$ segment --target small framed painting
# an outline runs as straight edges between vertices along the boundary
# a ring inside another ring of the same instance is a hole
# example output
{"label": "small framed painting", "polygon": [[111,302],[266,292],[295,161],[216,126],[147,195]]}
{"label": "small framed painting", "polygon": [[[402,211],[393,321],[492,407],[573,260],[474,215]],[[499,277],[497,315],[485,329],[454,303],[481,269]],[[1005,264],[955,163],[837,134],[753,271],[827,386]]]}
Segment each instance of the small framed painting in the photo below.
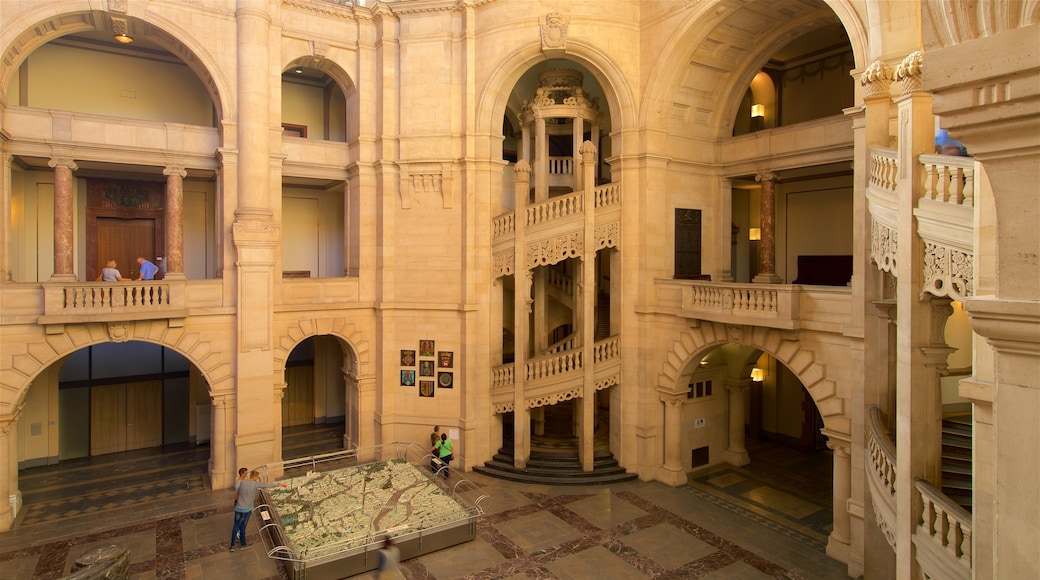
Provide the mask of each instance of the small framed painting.
{"label": "small framed painting", "polygon": [[401,350],[401,366],[406,366],[408,367],[415,366],[416,356],[415,350]]}
{"label": "small framed painting", "polygon": [[435,340],[420,340],[419,356],[424,357],[433,357],[435,352]]}
{"label": "small framed painting", "polygon": [[401,370],[401,386],[415,386],[415,370]]}
{"label": "small framed painting", "polygon": [[430,380],[421,380],[419,387],[419,393],[421,397],[434,397],[435,390],[434,385],[434,381]]}
{"label": "small framed painting", "polygon": [[443,388],[453,388],[453,374],[450,372],[438,372],[438,385]]}
{"label": "small framed painting", "polygon": [[420,360],[419,363],[419,376],[434,377],[434,360]]}
{"label": "small framed painting", "polygon": [[439,367],[442,368],[453,368],[453,351],[439,351],[438,353]]}

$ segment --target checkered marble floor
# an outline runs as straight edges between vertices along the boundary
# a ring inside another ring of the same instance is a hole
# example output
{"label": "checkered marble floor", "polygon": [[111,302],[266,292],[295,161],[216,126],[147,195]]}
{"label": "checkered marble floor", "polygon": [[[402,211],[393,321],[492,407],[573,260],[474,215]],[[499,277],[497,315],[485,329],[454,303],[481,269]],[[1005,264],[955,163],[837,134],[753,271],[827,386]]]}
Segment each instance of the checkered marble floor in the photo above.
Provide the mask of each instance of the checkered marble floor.
{"label": "checkered marble floor", "polygon": [[[700,578],[723,579],[793,578],[815,579],[846,578],[845,567],[822,553],[830,518],[829,495],[821,500],[791,484],[808,465],[773,480],[780,467],[752,454],[752,462],[763,465],[763,470],[724,467],[695,475],[687,486],[672,488],[656,482],[632,481],[610,486],[556,487],[507,482],[471,473],[466,475],[494,499],[478,523],[476,540],[402,562],[402,573],[409,579],[486,578]],[[0,534],[0,578],[35,579],[56,578],[68,573],[76,558],[95,546],[117,543],[131,547],[131,578],[288,578],[276,562],[265,557],[254,521],[249,524],[249,548],[226,551],[232,522],[232,491],[192,488],[191,473],[162,478],[150,473],[148,481],[133,481],[124,486],[104,478],[98,486],[79,478],[79,496],[74,498],[58,471],[46,474],[46,497],[33,520],[29,502],[12,531]],[[146,471],[147,461],[128,456],[131,473]],[[157,467],[167,464],[161,455],[151,458]],[[66,489],[64,501],[58,497],[60,489]]]}

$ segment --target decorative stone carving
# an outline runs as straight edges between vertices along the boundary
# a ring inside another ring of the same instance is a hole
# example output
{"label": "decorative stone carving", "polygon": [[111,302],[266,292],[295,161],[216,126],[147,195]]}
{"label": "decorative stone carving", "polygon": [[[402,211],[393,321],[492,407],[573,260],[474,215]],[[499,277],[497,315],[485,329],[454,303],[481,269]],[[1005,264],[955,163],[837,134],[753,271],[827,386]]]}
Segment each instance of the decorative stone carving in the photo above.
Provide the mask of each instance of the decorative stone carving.
{"label": "decorative stone carving", "polygon": [[445,176],[446,170],[441,164],[429,163],[410,165],[402,174],[401,195],[402,209],[410,209],[413,202],[420,202],[427,199],[438,197],[442,197],[442,204],[445,209],[450,209],[452,205],[452,199],[450,193],[450,182]]}
{"label": "decorative stone carving", "polygon": [[[126,14],[128,9],[128,0],[108,0],[108,10],[111,12]],[[115,35],[119,32],[114,31]]]}
{"label": "decorative stone carving", "polygon": [[326,58],[330,47],[329,43],[324,41],[311,41],[311,52],[313,56],[323,59]]}
{"label": "decorative stone carving", "polygon": [[565,401],[577,398],[581,398],[582,392],[582,388],[577,388],[530,399],[525,401],[526,405],[528,409],[549,405],[553,405]]}
{"label": "decorative stone carving", "polygon": [[110,340],[117,343],[126,342],[130,339],[130,326],[128,322],[116,322],[107,324],[107,328]]}
{"label": "decorative stone carving", "polygon": [[493,255],[493,278],[497,279],[498,277],[509,276],[513,274],[514,260],[514,252],[512,248],[496,253]]}
{"label": "decorative stone carving", "polygon": [[973,255],[956,249],[950,248],[926,241],[924,249],[924,261],[923,266],[924,286],[923,291],[930,293],[938,297],[949,297],[955,300],[961,301],[973,295],[972,281],[973,277]]}
{"label": "decorative stone carving", "polygon": [[882,61],[874,61],[860,76],[860,84],[865,87],[866,91],[865,97],[885,96],[889,96],[890,92],[890,85],[892,81],[892,71],[888,64]]}
{"label": "decorative stone carving", "polygon": [[727,325],[727,337],[729,342],[733,344],[741,344],[744,339],[744,327],[736,325]]}
{"label": "decorative stone carving", "polygon": [[618,374],[613,376],[599,381],[594,384],[594,390],[599,391],[610,387],[616,385],[620,383]]}
{"label": "decorative stone carving", "polygon": [[894,277],[896,274],[896,252],[898,248],[897,232],[878,222],[874,219],[871,224],[871,258],[875,263],[879,270],[891,273]]}
{"label": "decorative stone carving", "polygon": [[493,410],[494,414],[503,414],[508,412],[512,412],[514,409],[514,403],[504,403],[506,404],[494,405]]}
{"label": "decorative stone carving", "polygon": [[902,94],[905,95],[923,91],[923,54],[919,51],[915,51],[906,57],[895,70],[895,78],[902,83]]}
{"label": "decorative stone carving", "polygon": [[596,227],[594,233],[597,250],[608,248],[618,247],[620,239],[620,225],[618,221],[612,223]]}
{"label": "decorative stone carving", "polygon": [[876,506],[874,509],[876,523],[886,539],[891,548],[895,549],[895,538],[893,530],[889,529],[888,525],[884,518],[878,510]]}
{"label": "decorative stone carving", "polygon": [[550,50],[562,50],[566,48],[567,36],[567,25],[562,16],[557,12],[550,12],[544,18],[540,27],[540,35],[543,51]]}
{"label": "decorative stone carving", "polygon": [[527,268],[554,264],[565,259],[580,257],[584,250],[584,241],[582,232],[577,232],[530,244],[527,248],[527,257],[525,264]]}

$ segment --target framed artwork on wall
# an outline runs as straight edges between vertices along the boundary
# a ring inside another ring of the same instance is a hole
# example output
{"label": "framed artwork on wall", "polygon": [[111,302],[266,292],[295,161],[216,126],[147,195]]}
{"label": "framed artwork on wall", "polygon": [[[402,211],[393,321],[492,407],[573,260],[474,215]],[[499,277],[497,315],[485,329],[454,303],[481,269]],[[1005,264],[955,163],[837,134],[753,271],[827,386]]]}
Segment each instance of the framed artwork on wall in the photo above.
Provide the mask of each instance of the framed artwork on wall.
{"label": "framed artwork on wall", "polygon": [[415,386],[415,370],[401,370],[401,386]]}
{"label": "framed artwork on wall", "polygon": [[453,388],[453,374],[449,372],[438,372],[438,385],[443,388]]}
{"label": "framed artwork on wall", "polygon": [[430,360],[421,360],[419,363],[419,376],[423,376],[434,377],[434,361]]}
{"label": "framed artwork on wall", "polygon": [[435,390],[434,385],[434,381],[430,380],[424,380],[420,382],[419,389],[419,393],[421,397],[433,397]]}
{"label": "framed artwork on wall", "polygon": [[438,351],[439,367],[442,368],[453,368],[453,351]]}
{"label": "framed artwork on wall", "polygon": [[406,366],[410,367],[415,365],[416,358],[415,354],[415,350],[401,350],[401,366]]}
{"label": "framed artwork on wall", "polygon": [[424,357],[433,357],[435,350],[435,340],[420,340],[419,356]]}

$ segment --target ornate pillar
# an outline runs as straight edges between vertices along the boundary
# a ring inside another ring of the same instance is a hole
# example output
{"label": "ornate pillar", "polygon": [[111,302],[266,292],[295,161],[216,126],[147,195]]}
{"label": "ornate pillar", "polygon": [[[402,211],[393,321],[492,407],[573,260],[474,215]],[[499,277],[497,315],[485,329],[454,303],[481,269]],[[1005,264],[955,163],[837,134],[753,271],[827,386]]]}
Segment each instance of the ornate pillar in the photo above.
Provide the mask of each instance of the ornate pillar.
{"label": "ornate pillar", "polygon": [[899,174],[897,178],[896,229],[898,244],[895,270],[897,279],[896,294],[897,309],[896,418],[897,478],[895,484],[896,510],[896,577],[915,578],[920,574],[913,539],[922,504],[914,483],[918,478],[937,483],[940,473],[937,448],[940,441],[939,423],[942,418],[936,416],[940,403],[934,372],[927,368],[926,348],[932,346],[932,318],[930,305],[919,298],[924,287],[923,242],[918,234],[914,212],[922,193],[921,166],[917,161],[917,155],[934,151],[934,122],[931,112],[932,96],[920,91],[920,54],[915,52],[896,69],[896,78],[903,80],[903,93],[896,101],[898,112],[898,154]]}
{"label": "ornate pillar", "polygon": [[745,395],[751,383],[751,378],[734,379],[728,378],[725,381],[725,387],[729,394],[729,427],[727,453],[729,457],[728,462],[734,465],[742,466],[750,463],[749,455],[746,449],[745,426]]}
{"label": "ornate pillar", "polygon": [[681,441],[682,407],[687,398],[685,393],[672,393],[660,391],[659,395],[664,407],[664,423],[663,427],[664,439],[664,462],[658,479],[665,483],[674,487],[686,484],[688,480],[681,459]]}
{"label": "ornate pillar", "polygon": [[572,135],[572,145],[573,153],[572,157],[573,169],[573,191],[576,192],[582,190],[584,182],[583,176],[584,174],[582,162],[582,157],[583,129],[584,125],[581,116],[577,115],[573,118]]}
{"label": "ornate pillar", "polygon": [[833,528],[828,540],[828,544],[826,549],[827,555],[840,561],[848,561],[850,542],[850,518],[848,510],[851,489],[850,452],[849,441],[836,438],[835,434],[828,433],[827,445],[833,452],[833,495],[832,506]]}
{"label": "ornate pillar", "polygon": [[756,174],[756,180],[762,183],[760,198],[760,220],[761,238],[759,248],[759,273],[755,277],[753,283],[779,284],[782,280],[775,272],[775,187],[777,180],[776,173]]}
{"label": "ornate pillar", "polygon": [[[532,111],[536,122],[534,171],[535,191],[534,202],[539,203],[548,200],[548,173],[549,169],[548,156],[548,139],[545,119],[537,106],[533,106]],[[519,219],[522,214],[517,214]]]}
{"label": "ornate pillar", "polygon": [[585,141],[578,149],[582,162],[581,169],[586,177],[584,191],[584,232],[581,265],[580,321],[583,369],[583,393],[581,401],[580,459],[584,471],[594,471],[596,394],[595,385],[595,302],[597,297],[596,278],[596,263],[597,247],[595,235],[595,207],[594,184],[591,177],[595,170],[596,148],[590,141]]}
{"label": "ornate pillar", "polygon": [[531,309],[532,273],[528,268],[526,257],[525,219],[531,167],[523,161],[516,163],[514,226],[514,356],[514,467],[524,469],[530,453],[530,411],[527,406],[525,394],[529,336],[528,335],[529,317]]}
{"label": "ornate pillar", "polygon": [[187,174],[183,168],[170,166],[164,169],[164,173],[167,177],[166,188],[165,210],[166,250],[164,279],[184,279],[183,260],[183,221],[184,217],[183,198],[183,179]]}
{"label": "ornate pillar", "polygon": [[74,270],[74,213],[72,171],[78,168],[75,162],[70,158],[54,157],[48,163],[54,170],[54,269],[51,281],[76,281]]}

